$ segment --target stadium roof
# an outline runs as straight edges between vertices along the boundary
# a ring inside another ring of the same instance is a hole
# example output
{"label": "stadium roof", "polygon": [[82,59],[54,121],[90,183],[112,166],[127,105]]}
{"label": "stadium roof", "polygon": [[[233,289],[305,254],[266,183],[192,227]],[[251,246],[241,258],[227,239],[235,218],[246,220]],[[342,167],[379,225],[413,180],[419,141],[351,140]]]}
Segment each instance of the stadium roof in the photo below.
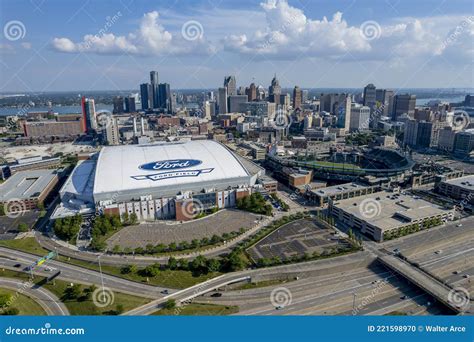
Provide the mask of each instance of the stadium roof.
{"label": "stadium roof", "polygon": [[250,173],[233,153],[218,142],[210,140],[198,140],[185,142],[144,145],[128,145],[105,147],[101,150],[97,163],[94,186],[94,195],[107,193],[136,191],[145,189],[172,188],[179,192],[182,185],[188,187],[193,184],[221,184],[227,180],[237,181],[241,179],[243,184],[249,179]]}

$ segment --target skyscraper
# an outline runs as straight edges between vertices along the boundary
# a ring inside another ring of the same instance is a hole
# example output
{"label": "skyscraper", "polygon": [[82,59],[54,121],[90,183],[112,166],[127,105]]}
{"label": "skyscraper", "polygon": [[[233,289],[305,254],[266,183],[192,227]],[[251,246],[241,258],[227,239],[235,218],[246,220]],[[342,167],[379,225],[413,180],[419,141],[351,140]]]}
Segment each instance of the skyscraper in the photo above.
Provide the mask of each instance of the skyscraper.
{"label": "skyscraper", "polygon": [[235,76],[226,76],[224,80],[224,86],[227,90],[227,96],[237,95],[237,91],[236,80]]}
{"label": "skyscraper", "polygon": [[96,130],[97,128],[97,122],[95,108],[95,104],[94,99],[89,99],[83,96],[81,100],[82,111],[83,113],[84,131],[88,133],[90,133]]}
{"label": "skyscraper", "polygon": [[125,98],[125,112],[128,113],[132,113],[136,111],[136,107],[135,96],[129,96]]}
{"label": "skyscraper", "polygon": [[394,102],[392,114],[392,120],[397,121],[400,116],[405,113],[409,116],[413,118],[414,116],[414,112],[416,104],[416,95],[404,94],[400,95],[395,95]]}
{"label": "skyscraper", "polygon": [[271,82],[271,86],[269,88],[269,98],[270,102],[272,102],[278,105],[280,103],[281,87],[275,73],[274,77]]}
{"label": "skyscraper", "polygon": [[122,96],[115,96],[113,100],[113,113],[118,114],[123,113],[124,111],[124,100]]}
{"label": "skyscraper", "polygon": [[371,113],[375,108],[376,102],[376,87],[372,84],[368,84],[364,89],[363,104],[371,109]]}
{"label": "skyscraper", "polygon": [[256,83],[251,83],[249,87],[246,91],[248,98],[248,100],[249,102],[254,101],[257,99],[257,88],[255,84]]}
{"label": "skyscraper", "polygon": [[156,108],[160,108],[164,109],[169,113],[173,112],[170,85],[167,83],[160,83],[158,87],[158,104]]}
{"label": "skyscraper", "polygon": [[229,112],[233,113],[241,111],[240,110],[240,104],[245,103],[246,103],[248,99],[247,95],[233,95],[228,97],[229,99]]}
{"label": "skyscraper", "polygon": [[293,92],[293,109],[301,109],[302,99],[302,90],[297,86],[295,86]]}
{"label": "skyscraper", "polygon": [[160,108],[159,91],[158,89],[159,85],[159,81],[158,72],[156,71],[151,71],[150,74],[150,81],[152,92],[151,104],[152,108]]}
{"label": "skyscraper", "polygon": [[351,114],[351,96],[344,94],[343,93],[343,97],[340,97],[340,101],[338,101],[335,105],[335,113],[337,117],[337,127],[342,128],[347,132],[350,130]]}
{"label": "skyscraper", "polygon": [[218,109],[219,114],[224,114],[228,112],[227,101],[227,88],[223,87],[218,89]]}
{"label": "skyscraper", "polygon": [[152,108],[152,99],[153,93],[152,89],[151,84],[145,83],[140,85],[141,104],[142,110],[146,110]]}

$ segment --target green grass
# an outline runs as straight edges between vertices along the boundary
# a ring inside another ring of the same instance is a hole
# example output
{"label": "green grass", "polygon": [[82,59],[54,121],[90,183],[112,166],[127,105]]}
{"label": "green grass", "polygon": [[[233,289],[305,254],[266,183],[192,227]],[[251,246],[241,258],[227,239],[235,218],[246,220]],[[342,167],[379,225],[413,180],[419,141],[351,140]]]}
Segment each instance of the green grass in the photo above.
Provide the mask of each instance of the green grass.
{"label": "green grass", "polygon": [[[168,270],[160,271],[158,275],[154,277],[149,277],[147,283],[147,278],[135,273],[131,274],[122,274],[119,267],[106,265],[102,265],[102,272],[111,275],[132,281],[170,288],[179,289],[188,287],[220,275],[221,274],[216,272],[198,276],[193,276],[192,272],[179,270]],[[29,236],[28,238],[13,240],[0,240],[0,246],[3,246],[22,251],[41,256],[48,254],[50,252],[39,245],[35,238]],[[59,261],[99,272],[99,265],[91,262],[66,257],[59,255],[54,259]]]}
{"label": "green grass", "polygon": [[34,237],[26,237],[28,238],[9,240],[0,240],[0,246],[2,246],[33,254],[41,256],[47,255],[50,251],[43,248],[38,243]]}
{"label": "green grass", "polygon": [[[151,299],[126,294],[114,291],[114,299],[112,303],[106,307],[100,308],[95,305],[92,300],[79,301],[75,299],[73,300],[64,300],[63,295],[65,288],[69,286],[70,283],[57,279],[52,283],[44,284],[45,278],[43,277],[35,276],[35,284],[43,284],[42,287],[48,290],[61,299],[68,309],[71,315],[91,315],[114,314],[111,312],[115,310],[118,304],[122,305],[124,310],[127,311],[141,305],[148,303]],[[0,269],[0,276],[24,280],[28,280],[30,278],[26,273],[9,270],[4,270]],[[88,286],[80,285],[82,290]]]}
{"label": "green grass", "polygon": [[348,163],[339,163],[323,161],[317,161],[313,162],[307,162],[316,166],[318,166],[329,167],[339,169],[360,169],[360,167],[354,164]]}
{"label": "green grass", "polygon": [[24,315],[39,316],[46,315],[46,313],[39,303],[34,300],[26,295],[20,293],[16,291],[10,289],[0,288],[0,295],[12,295],[12,304],[8,307],[15,308],[19,310],[19,315]]}
{"label": "green grass", "polygon": [[282,284],[290,281],[292,280],[284,279],[276,279],[272,280],[267,280],[258,282],[254,282],[243,284],[233,288],[235,290],[242,290],[260,288],[265,287]]}
{"label": "green grass", "polygon": [[192,304],[185,305],[171,309],[162,309],[155,312],[151,315],[166,315],[170,316],[174,315],[187,316],[217,316],[228,315],[238,313],[239,310],[237,306],[228,306],[212,304],[190,303]]}

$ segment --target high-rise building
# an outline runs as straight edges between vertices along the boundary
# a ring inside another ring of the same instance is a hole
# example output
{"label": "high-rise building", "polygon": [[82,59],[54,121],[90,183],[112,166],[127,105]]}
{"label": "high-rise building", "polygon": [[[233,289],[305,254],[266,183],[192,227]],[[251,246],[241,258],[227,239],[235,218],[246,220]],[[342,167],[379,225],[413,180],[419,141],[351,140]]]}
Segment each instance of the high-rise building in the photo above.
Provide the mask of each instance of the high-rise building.
{"label": "high-rise building", "polygon": [[295,86],[293,92],[293,109],[301,109],[302,101],[302,90],[297,86]]}
{"label": "high-rise building", "polygon": [[364,88],[363,99],[363,104],[371,109],[371,112],[374,111],[376,103],[376,88],[373,84],[369,84]]}
{"label": "high-rise building", "polygon": [[351,112],[351,106],[352,102],[351,100],[351,96],[347,95],[346,95],[342,98],[340,98],[340,102],[338,102],[334,105],[336,105],[335,113],[337,117],[337,127],[342,128],[346,131],[344,132],[349,132],[350,128]]}
{"label": "high-rise building", "polygon": [[150,81],[152,93],[151,98],[151,104],[152,108],[160,108],[159,89],[159,81],[158,72],[156,71],[151,71],[150,74]]}
{"label": "high-rise building", "polygon": [[168,113],[172,113],[173,111],[170,87],[171,86],[167,83],[160,83],[158,87],[158,104],[156,108],[158,108],[165,109]]}
{"label": "high-rise building", "polygon": [[465,156],[470,154],[474,149],[474,129],[470,129],[456,133],[454,145],[454,153],[456,154]]}
{"label": "high-rise building", "polygon": [[152,90],[151,84],[145,83],[140,85],[141,105],[142,110],[145,110],[150,109],[153,107],[152,102],[153,91]]}
{"label": "high-rise building", "polygon": [[227,101],[227,88],[223,87],[218,89],[218,104],[219,114],[224,114],[228,112]]}
{"label": "high-rise building", "polygon": [[257,88],[255,84],[256,83],[251,83],[249,87],[246,89],[246,93],[248,97],[248,100],[249,102],[254,101],[257,99]]}
{"label": "high-rise building", "polygon": [[113,113],[118,114],[120,114],[124,112],[124,100],[122,96],[115,96],[113,100]]}
{"label": "high-rise building", "polygon": [[237,89],[236,80],[235,76],[226,76],[224,80],[224,87],[226,88],[227,92],[227,96],[230,96],[237,95]]}
{"label": "high-rise building", "polygon": [[370,108],[367,106],[363,106],[359,104],[353,103],[351,107],[350,124],[350,131],[361,131],[369,129],[370,117]]}
{"label": "high-rise building", "polygon": [[113,117],[110,113],[107,119],[107,123],[103,128],[102,135],[103,133],[103,138],[108,145],[119,145],[120,143],[118,126],[117,119]]}
{"label": "high-rise building", "polygon": [[211,120],[216,114],[216,102],[214,101],[206,101],[204,105],[204,110],[205,118],[209,120]]}
{"label": "high-rise building", "polygon": [[82,111],[83,115],[84,131],[88,133],[90,133],[96,130],[97,128],[97,122],[94,99],[90,99],[83,96],[81,100]]}
{"label": "high-rise building", "polygon": [[276,77],[276,73],[275,75],[271,82],[271,86],[269,88],[269,101],[278,105],[280,103],[281,87],[277,78]]}
{"label": "high-rise building", "polygon": [[456,132],[452,127],[448,126],[446,126],[439,131],[438,142],[438,149],[448,152],[452,152],[454,147],[455,138]]}
{"label": "high-rise building", "polygon": [[302,103],[306,103],[309,99],[309,92],[306,88],[305,90],[302,90]]}
{"label": "high-rise building", "polygon": [[433,122],[419,121],[412,119],[410,119],[405,122],[404,141],[403,139],[404,144],[409,146],[416,147],[425,147],[427,148],[431,146],[432,142],[433,126]]}
{"label": "high-rise building", "polygon": [[246,95],[232,95],[228,97],[229,101],[229,112],[233,113],[241,111],[240,110],[240,104],[248,102],[248,96]]}
{"label": "high-rise building", "polygon": [[136,112],[136,101],[135,96],[129,96],[125,98],[125,112],[127,113],[131,113]]}
{"label": "high-rise building", "polygon": [[392,115],[392,120],[396,122],[401,115],[406,113],[409,117],[413,118],[416,104],[416,95],[404,94],[400,95],[395,95],[393,108]]}

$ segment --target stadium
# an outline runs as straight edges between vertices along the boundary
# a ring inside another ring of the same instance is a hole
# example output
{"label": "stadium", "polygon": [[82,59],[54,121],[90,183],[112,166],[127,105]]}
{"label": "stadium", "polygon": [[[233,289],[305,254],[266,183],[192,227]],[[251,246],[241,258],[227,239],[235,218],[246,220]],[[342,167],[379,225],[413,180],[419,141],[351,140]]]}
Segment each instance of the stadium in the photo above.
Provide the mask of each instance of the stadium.
{"label": "stadium", "polygon": [[378,147],[360,151],[356,150],[349,153],[335,152],[328,157],[321,160],[298,160],[294,158],[284,158],[273,155],[267,155],[266,160],[267,165],[275,171],[284,167],[299,168],[307,169],[315,171],[315,175],[322,179],[347,180],[353,180],[363,176],[384,177],[399,176],[407,172],[411,171],[415,164],[409,157],[393,149],[383,148]]}
{"label": "stadium", "polygon": [[251,162],[238,156],[218,142],[210,140],[192,141],[143,145],[127,145],[104,147],[96,157],[78,164],[59,193],[63,202],[57,210],[56,217],[65,216],[70,211],[81,214],[98,210],[108,213],[122,215],[136,213],[138,220],[172,219],[183,220],[192,219],[195,212],[215,208],[233,207],[237,199],[248,195],[257,183],[258,178],[264,174],[264,170]]}

